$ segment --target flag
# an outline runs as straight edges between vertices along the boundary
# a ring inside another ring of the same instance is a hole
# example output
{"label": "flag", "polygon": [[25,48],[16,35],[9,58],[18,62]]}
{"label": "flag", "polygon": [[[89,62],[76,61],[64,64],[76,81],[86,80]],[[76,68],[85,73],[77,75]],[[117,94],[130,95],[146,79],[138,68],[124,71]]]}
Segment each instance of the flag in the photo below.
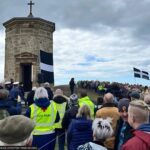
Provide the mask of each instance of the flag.
{"label": "flag", "polygon": [[138,68],[133,68],[134,72],[134,77],[141,78],[141,70],[137,69]]}
{"label": "flag", "polygon": [[142,71],[142,78],[145,79],[149,80],[149,73],[145,71]]}
{"label": "flag", "polygon": [[40,64],[41,74],[43,78],[43,82],[45,82],[54,83],[54,78],[53,63],[53,55],[54,54],[50,53],[40,50]]}
{"label": "flag", "polygon": [[149,80],[149,73],[145,71],[142,71],[136,68],[133,68],[134,72],[134,77],[141,78]]}

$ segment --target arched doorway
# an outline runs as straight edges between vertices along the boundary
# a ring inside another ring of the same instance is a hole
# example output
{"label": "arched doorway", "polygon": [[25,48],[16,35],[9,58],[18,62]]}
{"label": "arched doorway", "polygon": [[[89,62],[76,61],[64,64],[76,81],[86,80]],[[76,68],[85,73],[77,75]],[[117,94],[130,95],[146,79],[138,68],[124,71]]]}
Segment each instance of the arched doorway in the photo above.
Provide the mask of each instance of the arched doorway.
{"label": "arched doorway", "polygon": [[37,79],[36,80],[37,76],[36,78],[37,72],[37,56],[30,53],[24,52],[26,53],[22,53],[15,56],[16,60],[16,72],[15,77],[17,81],[22,82],[24,86],[24,90],[26,91],[30,91],[32,88],[32,82],[36,81]]}

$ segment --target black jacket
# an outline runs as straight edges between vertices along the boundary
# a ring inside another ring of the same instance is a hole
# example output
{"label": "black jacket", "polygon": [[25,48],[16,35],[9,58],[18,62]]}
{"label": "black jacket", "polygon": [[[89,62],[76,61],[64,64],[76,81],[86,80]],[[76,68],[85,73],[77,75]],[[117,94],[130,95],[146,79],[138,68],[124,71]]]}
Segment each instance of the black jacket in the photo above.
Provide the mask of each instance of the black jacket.
{"label": "black jacket", "polygon": [[73,107],[66,111],[64,117],[62,121],[62,127],[67,130],[71,121],[71,120],[76,118],[76,113],[77,115],[79,106],[73,106]]}
{"label": "black jacket", "polygon": [[50,87],[45,87],[45,88],[47,91],[49,100],[52,100],[53,98],[53,93]]}
{"label": "black jacket", "polygon": [[[118,150],[117,149],[119,142],[119,137],[121,129],[123,124],[123,120],[120,118],[117,123],[116,132],[115,138],[116,136],[115,141],[115,145],[114,150]],[[124,132],[125,134],[124,135],[123,144],[128,140],[133,137],[132,133],[131,132],[132,128],[127,121],[125,125],[126,125],[126,128]]]}
{"label": "black jacket", "polygon": [[33,89],[32,91],[28,93],[27,98],[28,106],[32,105],[34,102],[34,97],[35,91]]}

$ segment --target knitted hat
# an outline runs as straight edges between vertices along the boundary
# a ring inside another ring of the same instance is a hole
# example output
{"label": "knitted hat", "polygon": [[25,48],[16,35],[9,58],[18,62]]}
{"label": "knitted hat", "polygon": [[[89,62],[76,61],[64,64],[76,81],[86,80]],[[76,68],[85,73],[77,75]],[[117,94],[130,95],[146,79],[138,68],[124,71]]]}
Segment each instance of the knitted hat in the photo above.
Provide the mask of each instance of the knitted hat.
{"label": "knitted hat", "polygon": [[21,142],[25,140],[29,137],[35,126],[34,122],[30,119],[22,115],[14,115],[16,116],[11,116],[4,118],[6,119],[0,120],[0,140],[5,143],[9,144],[13,144]]}
{"label": "knitted hat", "polygon": [[129,99],[123,98],[124,99],[120,99],[118,103],[118,106],[119,112],[126,111],[127,112],[128,111],[129,103],[130,102]]}
{"label": "knitted hat", "polygon": [[70,97],[70,105],[77,105],[78,103],[78,96],[76,94],[72,94]]}

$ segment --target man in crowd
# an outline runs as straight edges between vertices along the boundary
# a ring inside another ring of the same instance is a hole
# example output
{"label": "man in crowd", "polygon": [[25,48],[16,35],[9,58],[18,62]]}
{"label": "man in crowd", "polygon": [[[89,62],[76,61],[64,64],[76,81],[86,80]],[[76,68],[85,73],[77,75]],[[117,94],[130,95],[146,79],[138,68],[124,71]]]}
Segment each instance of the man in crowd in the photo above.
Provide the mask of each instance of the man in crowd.
{"label": "man in crowd", "polygon": [[140,99],[140,95],[138,91],[132,91],[129,95],[130,97],[131,102],[132,101],[135,100],[139,100]]}
{"label": "man in crowd", "polygon": [[19,99],[18,98],[19,95],[20,97],[23,101],[23,95],[22,97],[21,92],[19,88],[19,82],[14,82],[13,85],[13,87],[10,91],[9,95],[11,99],[15,100]]}
{"label": "man in crowd", "polygon": [[118,103],[118,107],[120,115],[120,119],[118,120],[117,125],[116,131],[115,148],[113,149],[117,150],[121,150],[122,145],[130,138],[132,137],[132,135],[130,131],[131,131],[132,127],[129,125],[128,120],[128,111],[129,101],[130,103],[129,99],[125,98],[121,99],[120,99]]}
{"label": "man in crowd", "polygon": [[65,112],[64,117],[62,121],[62,127],[67,130],[69,126],[69,125],[71,122],[71,120],[76,118],[76,114],[78,113],[79,104],[78,103],[78,96],[76,94],[72,94],[70,97],[70,100],[69,105],[70,109],[69,109]]}
{"label": "man in crowd", "polygon": [[80,97],[79,102],[79,107],[83,107],[81,106],[86,105],[90,108],[90,111],[92,119],[94,119],[94,108],[95,108],[94,104],[88,96],[86,91],[84,90],[82,90],[80,94],[81,99]]}
{"label": "man in crowd", "polygon": [[133,133],[133,137],[130,139],[123,145],[122,150],[149,150],[150,148],[150,132],[149,115],[149,108],[147,104],[144,101],[140,100],[136,100],[131,102],[130,101],[128,112],[128,121],[130,125],[131,126],[132,126],[134,130]]}
{"label": "man in crowd", "polygon": [[44,87],[47,91],[49,100],[52,100],[53,98],[53,92],[50,87],[50,84],[47,82],[45,82],[44,85]]}
{"label": "man in crowd", "polygon": [[[118,113],[118,109],[114,103],[114,96],[110,93],[108,93],[104,95],[104,103],[100,109],[96,112],[96,118],[101,118],[105,119],[109,117],[112,118],[112,127],[114,131],[114,133],[115,133],[117,122],[120,116],[119,111]],[[107,139],[106,142],[106,147],[110,149],[113,149],[114,147],[115,136],[112,137]]]}
{"label": "man in crowd", "polygon": [[0,146],[31,146],[32,144],[32,134],[31,134],[35,126],[34,122],[28,118],[22,115],[16,115],[14,116],[6,117],[6,118],[0,121]]}
{"label": "man in crowd", "polygon": [[56,132],[57,132],[58,140],[59,150],[64,150],[65,138],[65,129],[62,128],[62,120],[66,111],[67,110],[69,106],[68,105],[68,97],[67,97],[64,95],[62,90],[60,89],[56,89],[55,93],[54,91],[54,96],[52,101],[54,102],[58,111],[60,118],[59,122],[55,124]]}

